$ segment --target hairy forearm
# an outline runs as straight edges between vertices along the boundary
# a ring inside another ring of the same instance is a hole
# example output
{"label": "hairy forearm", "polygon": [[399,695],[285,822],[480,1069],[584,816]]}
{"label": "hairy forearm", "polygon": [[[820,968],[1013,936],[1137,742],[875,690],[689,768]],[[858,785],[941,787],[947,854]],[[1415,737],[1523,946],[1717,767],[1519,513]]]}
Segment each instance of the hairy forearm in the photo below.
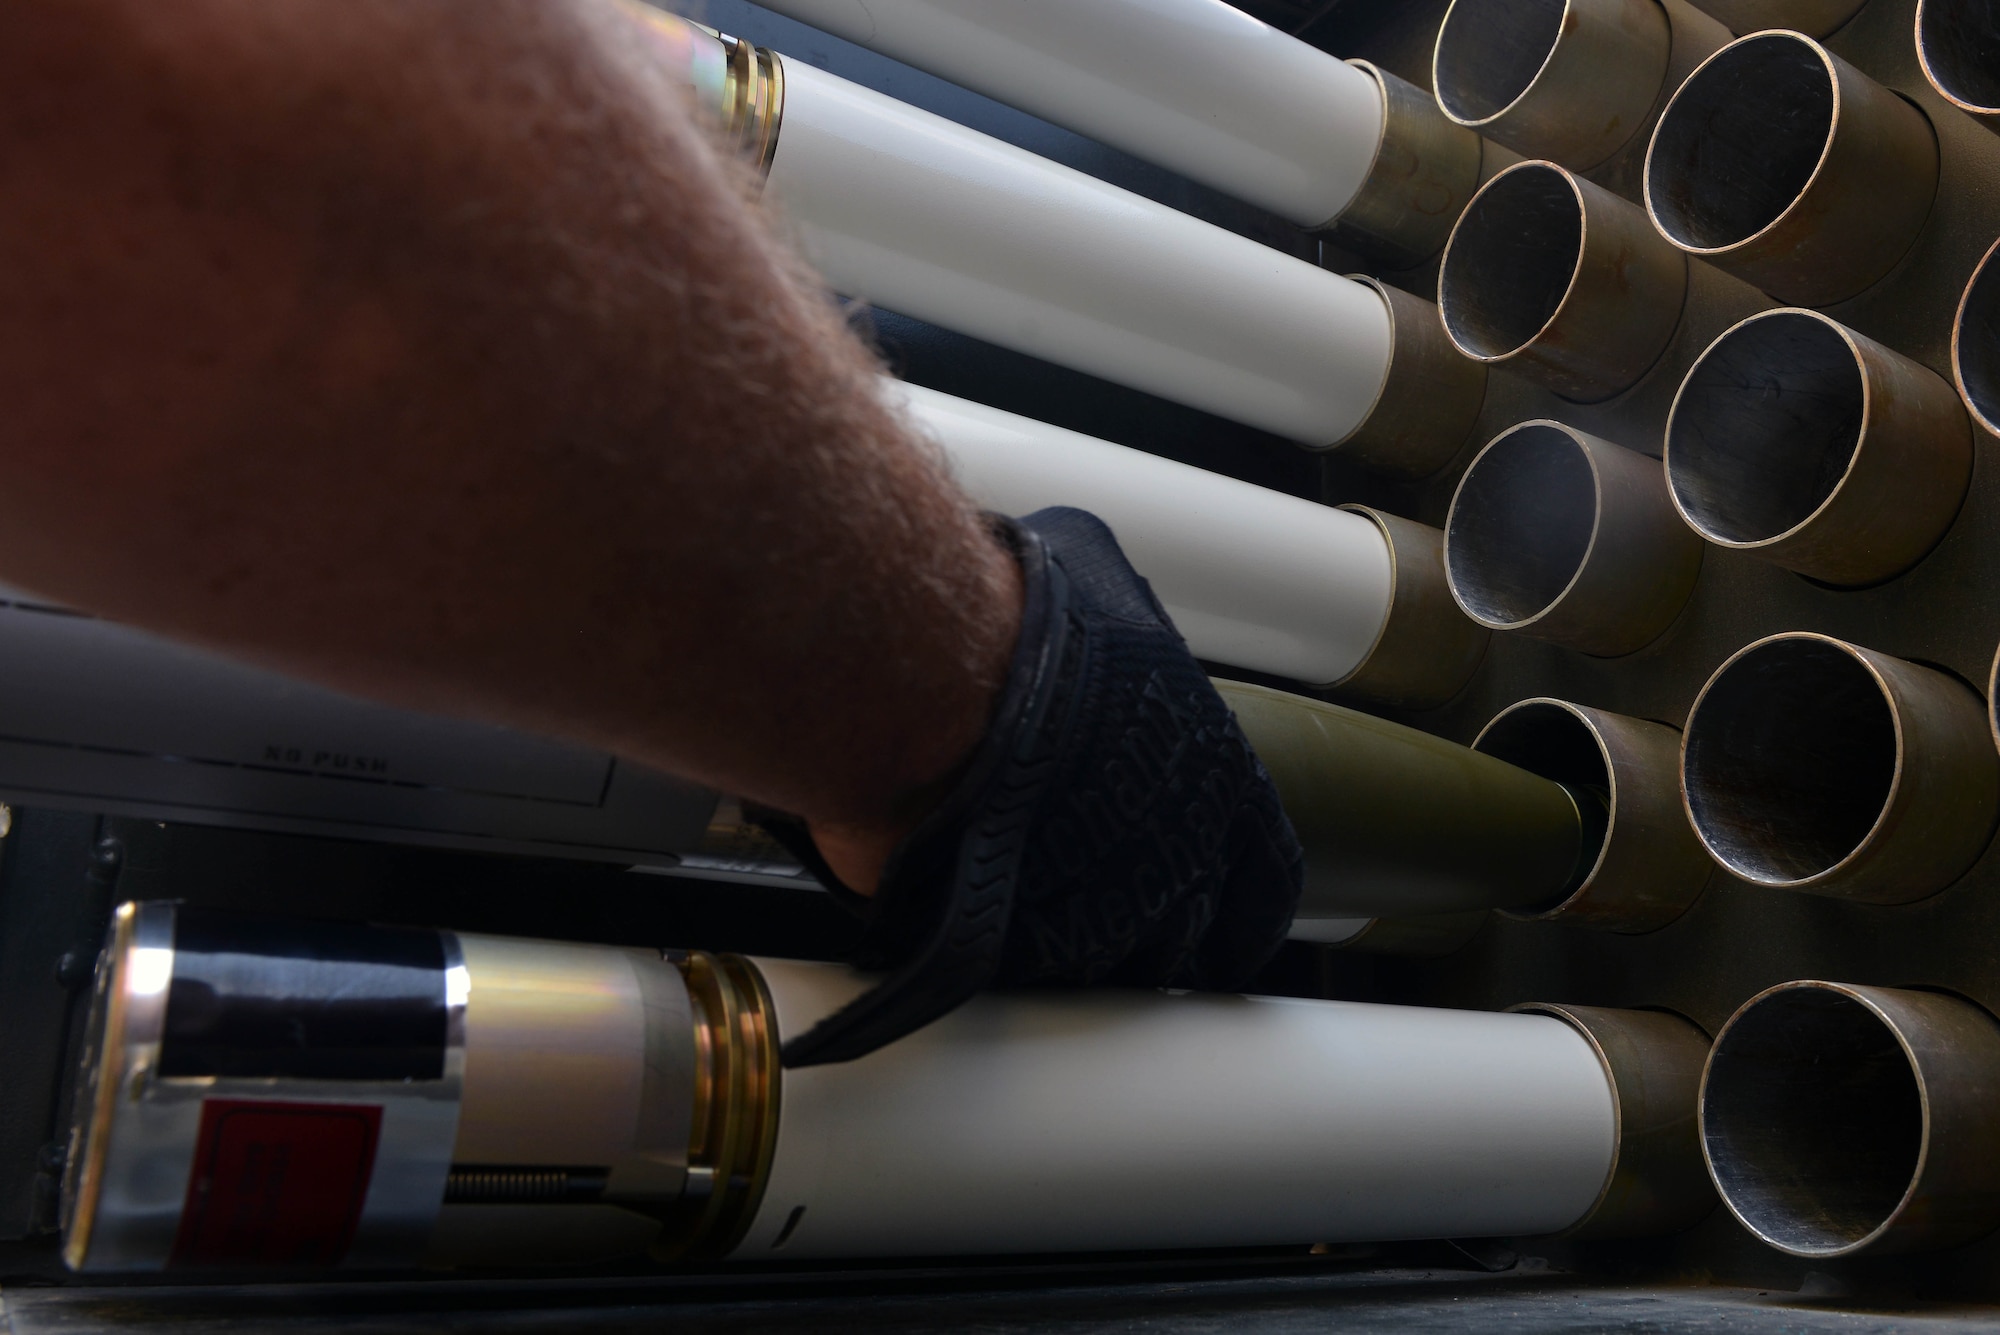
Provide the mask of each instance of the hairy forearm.
{"label": "hairy forearm", "polygon": [[708,149],[675,84],[605,0],[14,0],[0,19],[0,579],[366,694],[570,735],[828,821],[873,822],[975,741],[1013,636],[1014,571],[936,463],[874,399],[871,362],[745,202],[744,183]]}

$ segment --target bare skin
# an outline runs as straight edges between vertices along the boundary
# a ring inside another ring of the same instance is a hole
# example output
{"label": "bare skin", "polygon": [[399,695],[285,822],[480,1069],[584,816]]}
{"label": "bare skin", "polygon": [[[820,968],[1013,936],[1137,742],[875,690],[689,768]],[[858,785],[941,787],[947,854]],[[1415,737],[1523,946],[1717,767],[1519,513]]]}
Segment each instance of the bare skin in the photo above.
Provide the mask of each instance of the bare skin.
{"label": "bare skin", "polygon": [[674,83],[607,0],[11,0],[0,12],[0,580],[356,693],[570,737],[804,815],[837,873],[872,888],[889,851],[935,801],[983,731],[1019,626],[1019,574],[929,449],[874,399],[872,361],[758,216],[738,171],[711,150]]}

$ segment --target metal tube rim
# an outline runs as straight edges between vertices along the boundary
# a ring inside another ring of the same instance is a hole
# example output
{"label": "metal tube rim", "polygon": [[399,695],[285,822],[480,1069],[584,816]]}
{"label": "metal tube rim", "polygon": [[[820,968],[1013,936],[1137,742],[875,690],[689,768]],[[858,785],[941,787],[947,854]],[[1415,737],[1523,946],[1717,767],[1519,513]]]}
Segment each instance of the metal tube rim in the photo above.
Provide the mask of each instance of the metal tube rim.
{"label": "metal tube rim", "polygon": [[679,961],[697,1012],[696,1034],[697,1076],[686,1194],[659,1212],[664,1228],[652,1251],[656,1260],[717,1261],[735,1249],[756,1219],[771,1174],[780,1117],[781,1083],[775,1005],[755,963],[741,956],[691,952]]}
{"label": "metal tube rim", "polygon": [[[1816,39],[1799,32],[1780,29],[1766,29],[1739,37],[1701,62],[1675,92],[1661,112],[1645,156],[1641,192],[1645,209],[1660,234],[1671,244],[1689,254],[1704,258],[1724,257],[1749,248],[1792,222],[1801,204],[1822,179],[1837,138],[1843,103],[1841,81],[1830,52]],[[1832,102],[1827,133],[1812,170],[1785,208],[1757,231],[1723,245],[1703,247],[1681,240],[1661,217],[1654,203],[1654,152],[1661,131],[1681,101],[1712,64],[1752,42],[1779,37],[1804,44],[1811,50],[1827,76]]]}
{"label": "metal tube rim", "polygon": [[1987,717],[1990,732],[1997,748],[2000,748],[2000,697],[1996,697],[1996,692],[2000,692],[2000,650],[1996,650],[1996,654],[1987,674],[1987,691],[1984,711]]}
{"label": "metal tube rim", "polygon": [[[1756,313],[1732,325],[1708,345],[1693,363],[1674,395],[1665,424],[1661,459],[1669,496],[1677,513],[1705,541],[1722,548],[1754,552],[1793,539],[1816,522],[1839,501],[1857,469],[1874,421],[1875,389],[1864,354],[1850,329],[1825,314],[1807,307],[1781,307]],[[1810,514],[1784,531],[1767,537],[1746,541],[1728,539],[1715,533],[1684,505],[1673,464],[1674,429],[1682,401],[1694,377],[1709,355],[1742,329],[1773,317],[1807,316],[1833,331],[1850,353],[1861,387],[1862,404],[1861,425],[1840,477]]]}
{"label": "metal tube rim", "polygon": [[[1590,241],[1589,209],[1575,174],[1555,162],[1543,159],[1531,159],[1508,166],[1480,187],[1455,222],[1440,257],[1439,315],[1448,339],[1465,357],[1490,366],[1504,365],[1531,352],[1564,317],[1576,295]],[[1578,242],[1562,294],[1548,318],[1529,337],[1504,352],[1492,354],[1478,352],[1464,345],[1445,314],[1443,273],[1450,267],[1453,251],[1459,242],[1461,231],[1482,196],[1506,178],[1528,170],[1553,172],[1563,180],[1575,204],[1579,221]]]}
{"label": "metal tube rim", "polygon": [[1487,372],[1483,364],[1463,356],[1450,339],[1434,303],[1365,274],[1351,274],[1345,276],[1374,292],[1383,305],[1390,331],[1390,355],[1367,411],[1347,434],[1325,447],[1306,447],[1315,452],[1339,452],[1371,471],[1417,481],[1441,474],[1462,452],[1486,398]]}
{"label": "metal tube rim", "polygon": [[[1548,618],[1578,586],[1597,550],[1604,516],[1603,479],[1596,460],[1576,439],[1575,429],[1553,419],[1541,418],[1519,423],[1503,431],[1485,446],[1467,467],[1448,509],[1443,529],[1445,536],[1445,566],[1453,597],[1471,620],[1492,630],[1511,631],[1524,630]],[[1514,621],[1491,619],[1474,610],[1459,596],[1456,580],[1451,578],[1450,546],[1453,532],[1452,521],[1464,492],[1465,479],[1470,478],[1485,456],[1510,438],[1530,428],[1551,428],[1563,436],[1586,461],[1592,481],[1592,510],[1590,535],[1567,581],[1557,594],[1530,616]]]}
{"label": "metal tube rim", "polygon": [[1381,303],[1390,327],[1390,356],[1384,366],[1382,376],[1367,407],[1352,428],[1334,441],[1319,447],[1307,447],[1312,453],[1332,453],[1362,437],[1389,396],[1395,375],[1395,353],[1400,350],[1397,336],[1395,306],[1389,295],[1388,285],[1378,278],[1370,275],[1355,273],[1343,275],[1373,292]]}
{"label": "metal tube rim", "polygon": [[[1368,77],[1377,89],[1382,112],[1382,130],[1359,188],[1338,213],[1307,230],[1325,233],[1336,245],[1376,259],[1396,270],[1420,265],[1440,252],[1464,203],[1477,190],[1486,142],[1477,134],[1447,119],[1430,94],[1365,59],[1353,58],[1344,62]],[[1448,196],[1441,208],[1423,186],[1442,188]]]}
{"label": "metal tube rim", "polygon": [[[1548,696],[1520,700],[1495,714],[1472,741],[1472,748],[1556,781],[1600,789],[1604,795],[1604,827],[1588,873],[1562,899],[1496,911],[1515,921],[1562,921],[1593,930],[1635,935],[1657,931],[1679,920],[1700,900],[1713,876],[1714,863],[1687,825],[1680,806],[1677,771],[1679,730],[1659,721],[1625,715]],[[1587,745],[1591,764],[1583,762]]]}
{"label": "metal tube rim", "polygon": [[[1950,353],[1954,386],[1971,417],[1989,433],[2000,435],[2000,402],[1995,402],[1993,412],[1981,404],[1968,385],[1962,357],[1962,338],[1967,310],[1975,290],[1995,266],[1996,256],[2000,256],[2000,240],[1996,240],[1975,266],[1963,289],[1954,313],[1950,341]],[[2000,281],[2000,269],[1993,272],[1994,281]]]}
{"label": "metal tube rim", "polygon": [[1389,625],[1395,606],[1397,593],[1404,580],[1404,574],[1395,558],[1393,539],[1380,513],[1372,507],[1356,504],[1346,504],[1337,508],[1356,514],[1370,522],[1381,535],[1390,554],[1389,569],[1389,598],[1383,620],[1370,644],[1353,669],[1336,681],[1326,684],[1318,689],[1334,690],[1361,677],[1370,661],[1383,646],[1389,635]]}
{"label": "metal tube rim", "polygon": [[[1550,45],[1535,73],[1507,104],[1487,116],[1476,119],[1464,119],[1447,105],[1443,93],[1439,91],[1436,96],[1440,110],[1453,123],[1478,131],[1504,118],[1529,98],[1555,58],[1560,44],[1560,39]],[[1442,90],[1445,85],[1439,67],[1441,40],[1433,45],[1431,64],[1433,90]],[[1440,38],[1450,24],[1453,13],[1464,0],[1452,0],[1439,25]],[[1570,18],[1576,0],[1564,0],[1562,17],[1559,21],[1558,33]]]}
{"label": "metal tube rim", "polygon": [[[1368,186],[1376,177],[1389,136],[1390,95],[1382,70],[1373,62],[1359,58],[1349,58],[1343,62],[1357,69],[1367,76],[1375,89],[1382,114],[1383,128],[1372,151],[1367,169],[1363,174],[1361,186],[1357,189],[1355,199],[1367,192]],[[1318,225],[1305,229],[1311,231],[1324,231],[1332,228],[1355,201],[1351,198],[1342,210]]]}
{"label": "metal tube rim", "polygon": [[1568,701],[1546,696],[1538,696],[1521,700],[1500,711],[1480,731],[1470,744],[1473,750],[1480,750],[1480,743],[1502,719],[1530,707],[1553,707],[1567,714],[1582,725],[1596,747],[1605,775],[1607,823],[1605,832],[1589,871],[1562,900],[1542,909],[1527,908],[1498,910],[1503,916],[1521,921],[1546,921],[1559,918],[1592,888],[1592,882],[1602,869],[1609,854],[1618,814],[1619,786],[1608,742],[1588,711]]}
{"label": "metal tube rim", "polygon": [[[1714,671],[1698,693],[1688,712],[1688,726],[1682,730],[1680,787],[1683,807],[1698,839],[1716,862],[1731,874],[1760,887],[1809,892],[1841,876],[1873,849],[1894,812],[1904,783],[1907,754],[1905,721],[1893,688],[1872,659],[1871,653],[1852,643],[1821,632],[1791,631],[1766,636],[1736,651]],[[1884,801],[1867,831],[1839,861],[1804,878],[1784,879],[1753,873],[1717,849],[1695,813],[1689,786],[1687,761],[1694,720],[1718,682],[1738,662],[1772,644],[1787,641],[1812,641],[1832,646],[1863,668],[1881,694],[1891,722],[1895,743],[1895,757]]]}
{"label": "metal tube rim", "polygon": [[[1385,616],[1370,647],[1345,677],[1316,689],[1416,709],[1438,708],[1462,692],[1482,661],[1490,641],[1490,631],[1465,617],[1450,593],[1443,566],[1441,532],[1360,504],[1338,506],[1371,522],[1383,538],[1390,557],[1390,592]],[[1435,554],[1411,551],[1417,529],[1435,537]]]}
{"label": "metal tube rim", "polygon": [[1929,86],[1948,103],[1972,116],[1982,118],[2000,117],[2000,97],[1991,103],[1973,102],[1953,91],[1933,67],[1929,43],[1926,39],[1926,19],[1931,8],[1938,0],[1918,0],[1913,23],[1916,52],[1920,68]]}
{"label": "metal tube rim", "polygon": [[1430,63],[1435,103],[1448,122],[1487,136],[1527,156],[1555,160],[1572,169],[1587,172],[1622,195],[1633,191],[1650,130],[1667,97],[1701,57],[1730,40],[1727,29],[1683,0],[1473,0],[1454,6],[1438,26]]}
{"label": "metal tube rim", "polygon": [[103,956],[113,974],[104,980],[102,1025],[91,1024],[92,1034],[86,1041],[86,1063],[93,1040],[99,1049],[99,1061],[89,1064],[96,1072],[96,1083],[91,1092],[89,1120],[82,1144],[69,1147],[75,1176],[62,1195],[66,1216],[62,1226],[64,1263],[72,1270],[80,1270],[88,1258],[108,1151],[109,1132],[119,1088],[123,1084],[127,1023],[131,1008],[122,977],[118,976],[138,933],[141,905],[127,900],[114,910],[110,941]]}
{"label": "metal tube rim", "polygon": [[1599,1063],[1610,1095],[1614,1131],[1613,1150],[1597,1195],[1587,1209],[1556,1237],[1565,1236],[1585,1228],[1605,1205],[1617,1180],[1621,1163],[1626,1157],[1626,1114],[1617,1071],[1599,1036],[1567,1006],[1557,1003],[1530,1001],[1508,1007],[1507,1012],[1545,1015],[1560,1021],[1584,1039]]}
{"label": "metal tube rim", "polygon": [[[1874,1245],[1899,1223],[1921,1184],[1932,1153],[1932,1096],[1920,1061],[1900,1026],[1871,995],[1868,987],[1822,980],[1794,980],[1764,989],[1739,1006],[1717,1032],[1704,1065],[1696,1104],[1702,1154],[1719,1198],[1733,1217],[1759,1241],[1787,1254],[1811,1259],[1833,1259],[1853,1255]],[[1710,1149],[1708,1130],[1709,1085],[1714,1063],[1731,1031],[1748,1012],[1774,995],[1805,990],[1827,991],[1840,996],[1868,1011],[1890,1034],[1909,1067],[1917,1093],[1921,1118],[1918,1151],[1906,1188],[1881,1223],[1861,1239],[1832,1248],[1802,1248],[1779,1241],[1745,1216],[1724,1186]]]}
{"label": "metal tube rim", "polygon": [[785,105],[785,74],[782,56],[693,20],[652,7],[646,0],[624,0],[624,8],[635,20],[678,39],[697,32],[721,48],[722,80],[720,88],[694,88],[697,106],[704,116],[713,118],[714,128],[724,140],[738,150],[759,173],[767,173],[775,153]]}
{"label": "metal tube rim", "polygon": [[[1661,1235],[1684,1231],[1712,1214],[1716,1197],[1705,1157],[1680,1163],[1664,1160],[1659,1150],[1659,1124],[1647,1125],[1647,1114],[1657,1112],[1664,1093],[1657,1068],[1651,1073],[1631,1061],[1634,1056],[1657,1055],[1692,1038],[1704,1047],[1686,1096],[1698,1108],[1701,1077],[1714,1046],[1706,1030],[1682,1013],[1665,1007],[1600,1007],[1533,1001],[1507,1007],[1509,1013],[1543,1014],[1562,1021],[1586,1040],[1600,1064],[1611,1095],[1615,1137],[1613,1153],[1600,1192],[1590,1208],[1555,1236],[1559,1238],[1606,1238]],[[1685,1201],[1662,1210],[1661,1201],[1675,1193],[1659,1189],[1698,1177],[1710,1188],[1697,1207]],[[1625,1036],[1633,1046],[1625,1048],[1623,1061],[1606,1042],[1606,1034]],[[1635,1214],[1632,1186],[1650,1181],[1654,1188],[1640,1193],[1641,1204]],[[1633,1020],[1656,1031],[1647,1038],[1633,1033]],[[1659,1029],[1686,1031],[1666,1041]],[[1700,1142],[1698,1121],[1693,1136]]]}

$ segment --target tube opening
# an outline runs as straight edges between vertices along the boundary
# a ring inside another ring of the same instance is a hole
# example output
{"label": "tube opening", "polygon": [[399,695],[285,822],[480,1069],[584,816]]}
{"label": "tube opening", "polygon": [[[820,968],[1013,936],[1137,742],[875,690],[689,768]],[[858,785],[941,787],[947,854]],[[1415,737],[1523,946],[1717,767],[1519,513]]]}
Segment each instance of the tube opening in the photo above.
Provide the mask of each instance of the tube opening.
{"label": "tube opening", "polygon": [[1916,39],[1920,60],[1929,79],[1945,97],[1974,112],[2000,114],[2000,11],[1988,0],[1923,0],[1917,16]]}
{"label": "tube opening", "polygon": [[1709,1060],[1702,1096],[1702,1138],[1715,1183],[1732,1210],[1767,1241],[1796,1254],[1833,1254],[1856,1247],[1895,1216],[1917,1175],[1924,1137],[1924,1112],[1917,1076],[1897,1037],[1885,1021],[1861,1001],[1829,987],[1807,985],[1782,988],[1753,1001],[1725,1028]]}
{"label": "tube opening", "polygon": [[1527,701],[1510,708],[1492,721],[1477,740],[1475,749],[1566,787],[1585,811],[1585,838],[1570,885],[1543,902],[1513,907],[1516,916],[1532,916],[1553,910],[1573,895],[1596,871],[1603,856],[1611,819],[1612,779],[1602,744],[1591,728],[1572,710],[1554,701]]}
{"label": "tube opening", "polygon": [[1996,747],[2000,747],[2000,651],[1997,652],[1988,674],[1985,694],[1987,719]]}
{"label": "tube opening", "polygon": [[1955,321],[1952,340],[1955,378],[1970,411],[1988,431],[2000,432],[2000,264],[1995,264],[1995,255],[2000,253],[1998,244],[1982,260],[1965,290]]}
{"label": "tube opening", "polygon": [[1497,629],[1513,628],[1536,619],[1560,598],[1580,571],[1596,533],[1597,493],[1594,471],[1582,448],[1563,431],[1551,425],[1529,424],[1504,435],[1476,459],[1461,482],[1447,520],[1446,559],[1448,578],[1455,596],[1474,618]]}
{"label": "tube opening", "polygon": [[1566,785],[1580,785],[1609,791],[1610,777],[1602,746],[1592,729],[1573,711],[1553,701],[1526,701],[1497,716],[1476,743],[1479,750],[1538,775]]}
{"label": "tube opening", "polygon": [[1446,15],[1435,47],[1433,73],[1438,102],[1447,115],[1462,124],[1476,125],[1500,114],[1525,94],[1540,73],[1562,35],[1567,0],[1456,0]]}
{"label": "tube opening", "polygon": [[1704,537],[1723,544],[1748,545],[1772,541],[1799,527],[1830,499],[1850,468],[1860,443],[1866,408],[1864,373],[1854,350],[1828,321],[1800,312],[1778,312],[1740,324],[1705,351],[1682,385],[1670,418],[1666,451],[1667,477],[1680,511]]}
{"label": "tube opening", "polygon": [[1645,188],[1648,206],[1660,228],[1675,243],[1691,250],[1723,250],[1753,237],[1783,216],[1811,181],[1832,135],[1835,104],[1834,77],[1813,43],[1792,33],[1769,33],[1742,40],[1724,49],[1696,71],[1673,99],[1659,123],[1648,153]]}
{"label": "tube opening", "polygon": [[1439,304],[1444,326],[1455,344],[1470,356],[1490,360],[1507,357],[1532,343],[1558,311],[1573,284],[1583,245],[1583,207],[1567,174],[1546,164],[1530,164],[1503,172],[1475,197],[1456,228],[1444,258],[1439,282]]}
{"label": "tube opening", "polygon": [[1717,859],[1744,879],[1767,884],[1796,883],[1838,867],[1865,842],[1888,804],[1896,782],[1900,746],[1893,709],[1880,683],[1861,661],[1834,644],[1815,638],[1786,636],[1751,647],[1722,669],[1705,690],[1688,722],[1682,775],[1689,812],[1699,836]]}

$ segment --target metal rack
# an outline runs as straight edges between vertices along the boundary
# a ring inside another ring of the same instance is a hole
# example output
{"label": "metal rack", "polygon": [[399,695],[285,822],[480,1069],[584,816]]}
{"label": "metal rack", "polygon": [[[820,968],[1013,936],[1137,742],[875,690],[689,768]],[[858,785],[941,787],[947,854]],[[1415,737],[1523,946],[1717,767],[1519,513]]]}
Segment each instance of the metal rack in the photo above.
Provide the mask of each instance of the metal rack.
{"label": "metal rack", "polygon": [[[2000,1303],[2000,1235],[1939,1256],[1842,1263],[1794,1261],[1756,1243],[1721,1209],[1687,1235],[1649,1242],[1364,1249],[1336,1256],[1189,1257],[732,1278],[506,1280],[144,1295],[0,1291],[0,1331],[89,1330],[124,1321],[217,1328],[375,1329],[431,1318],[474,1326],[504,1311],[524,1329],[800,1329],[878,1321],[894,1329],[939,1329],[977,1317],[995,1330],[1087,1329],[1145,1318],[1163,1331],[1221,1319],[1270,1330],[1464,1328],[1563,1330],[1811,1327],[1810,1311],[1842,1312],[1843,1328],[1870,1328],[1846,1307]],[[462,926],[599,940],[660,940],[801,954],[838,952],[841,922],[798,891],[727,905],[741,891],[587,868],[160,827],[145,822],[27,815],[10,841],[0,896],[0,997],[47,1067],[65,1054],[78,942],[91,942],[113,893],[195,893],[223,902],[260,895],[303,858],[316,868],[296,881],[300,899],[344,914],[392,917],[451,911]],[[1632,937],[1494,916],[1467,945],[1440,959],[1414,960],[1294,947],[1269,978],[1274,989],[1423,1005],[1499,1010],[1529,1000],[1672,1009],[1711,1031],[1763,987],[1798,978],[1952,989],[2000,1013],[2000,854],[1991,849],[1956,886],[1916,904],[1884,908],[1756,888],[1717,871],[1695,907],[1663,929]],[[1944,541],[1910,572],[1870,589],[1832,589],[1736,552],[1708,547],[1692,601],[1666,635],[1634,654],[1603,660],[1520,636],[1497,635],[1471,685],[1445,708],[1399,720],[1464,743],[1516,700],[1545,695],[1680,727],[1708,675],[1737,648],[1780,630],[1818,630],[1949,672],[1982,695],[1999,640],[2000,474],[1982,432],[1969,497]],[[881,312],[871,327],[893,363],[912,380],[1288,490],[1442,524],[1458,475],[1484,442],[1522,420],[1551,417],[1655,457],[1673,394],[1694,358],[1726,327],[1775,301],[1697,263],[1683,321],[1663,357],[1635,387],[1603,404],[1574,405],[1504,372],[1494,374],[1478,426],[1454,465],[1420,485],[1400,486],[1245,429]],[[1948,377],[1951,318],[1967,277],[2000,230],[2000,138],[1941,99],[1923,78],[1910,37],[1916,0],[1873,0],[1826,45],[1923,109],[1937,131],[1944,165],[1937,203],[1917,247],[1885,281],[1827,313]],[[1293,252],[1311,255],[1317,243],[1262,215],[1118,154],[731,0],[713,0],[706,18]],[[1342,56],[1365,58],[1422,86],[1446,0],[1286,1],[1259,14]],[[0,1150],[9,1166],[43,1153],[32,1105],[55,1091],[24,1087],[0,1107]],[[24,1218],[46,1213],[46,1167],[0,1173],[0,1203]],[[57,1277],[39,1242],[0,1244],[0,1276]],[[1377,277],[1415,293],[1435,293],[1436,263]],[[504,865],[509,892],[482,901],[474,888]],[[574,912],[576,896],[545,894],[556,883],[596,897],[587,922]],[[1328,252],[1322,263],[1357,271],[1360,261]],[[397,891],[429,879],[429,891],[400,901]],[[1966,1309],[1942,1325],[1985,1321]]]}
{"label": "metal rack", "polygon": [[[1552,995],[1596,1005],[1671,1007],[1713,1032],[1752,994],[1799,977],[1948,989],[2000,1010],[2000,857],[1992,846],[1968,874],[1946,891],[1908,906],[1871,906],[1754,887],[1717,870],[1701,898],[1682,919],[1647,935],[1623,936],[1496,918],[1463,950],[1442,960],[1342,962],[1347,987],[1387,1001],[1489,1008]],[[1707,677],[1734,651],[1770,633],[1820,631],[1947,671],[1982,695],[2000,638],[2000,608],[1994,601],[2000,486],[1994,439],[1979,432],[1969,497],[1944,540],[1908,573],[1868,589],[1837,589],[1710,544],[1691,603],[1665,635],[1636,654],[1602,660],[1518,636],[1498,635],[1471,686],[1445,709],[1404,720],[1466,742],[1497,712],[1523,697],[1546,695],[1680,726]],[[1912,38],[1915,0],[1872,0],[1825,45],[1923,110],[1937,131],[1943,166],[1936,205],[1920,241],[1885,281],[1826,313],[1949,377],[1952,318],[1967,278],[2000,231],[2000,139],[1938,96],[1920,71]],[[1797,1262],[1762,1247],[1722,1211],[1683,1237],[1610,1249],[1576,1248],[1564,1258],[1584,1267],[1637,1265],[1655,1276],[1698,1271],[1720,1281],[1798,1286],[1811,1274],[1959,1300],[2000,1301],[2000,1236],[1940,1256],[1842,1264]],[[1682,327],[1652,372],[1630,390],[1603,404],[1573,405],[1506,374],[1493,375],[1475,444],[1526,418],[1552,417],[1657,457],[1672,396],[1695,357],[1722,331],[1757,308],[1781,304],[1697,263]],[[1443,1],[1344,5],[1310,34],[1312,40],[1424,82]],[[1457,467],[1422,487],[1386,495],[1364,476],[1329,466],[1324,491],[1328,500],[1368,500],[1436,524],[1443,521]],[[1435,273],[1392,274],[1392,280],[1422,291]]]}

